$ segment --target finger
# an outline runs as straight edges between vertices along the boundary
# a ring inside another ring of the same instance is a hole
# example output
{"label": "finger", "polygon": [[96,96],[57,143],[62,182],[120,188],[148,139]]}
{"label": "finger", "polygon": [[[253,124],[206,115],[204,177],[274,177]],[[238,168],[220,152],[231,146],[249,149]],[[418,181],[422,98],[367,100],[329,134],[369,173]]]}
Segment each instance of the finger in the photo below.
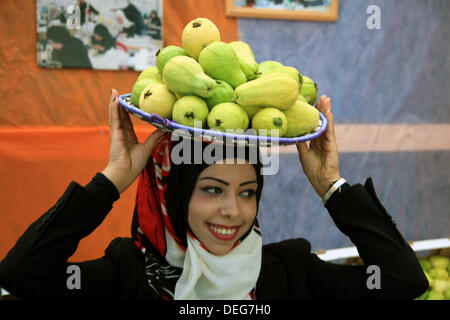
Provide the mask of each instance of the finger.
{"label": "finger", "polygon": [[328,127],[326,131],[327,134],[333,134],[334,136],[334,119],[333,115],[331,111],[331,100],[330,98],[326,98],[324,105],[325,103],[324,109],[326,110],[324,113],[324,114],[328,121]]}
{"label": "finger", "polygon": [[138,143],[138,139],[135,132],[134,127],[129,114],[124,108],[120,107],[121,116],[122,128],[124,129],[127,139],[130,143]]}
{"label": "finger", "polygon": [[297,143],[296,145],[299,155],[300,159],[305,158],[307,155],[309,151],[309,150],[308,146],[306,142],[300,142],[302,143]]}
{"label": "finger", "polygon": [[113,88],[113,93],[111,98],[110,107],[110,125],[111,131],[113,131],[119,129],[121,125],[121,119],[120,115],[119,106],[117,95],[117,90],[116,92]]}
{"label": "finger", "polygon": [[154,147],[160,139],[165,133],[163,130],[159,129],[158,129],[153,132],[150,135],[143,144],[146,151],[148,155],[150,155]]}

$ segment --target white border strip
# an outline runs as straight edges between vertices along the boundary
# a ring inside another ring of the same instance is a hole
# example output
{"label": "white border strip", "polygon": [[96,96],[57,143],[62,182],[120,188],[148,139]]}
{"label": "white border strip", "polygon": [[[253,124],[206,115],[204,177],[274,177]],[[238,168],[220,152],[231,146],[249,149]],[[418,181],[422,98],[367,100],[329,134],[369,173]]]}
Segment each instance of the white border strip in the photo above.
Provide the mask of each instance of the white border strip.
{"label": "white border strip", "polygon": [[[356,247],[345,247],[343,248],[317,251],[316,253],[321,260],[328,261],[337,260],[349,258],[359,257],[359,255]],[[413,250],[416,252],[450,247],[450,238],[441,238],[437,239],[425,240],[409,242]]]}

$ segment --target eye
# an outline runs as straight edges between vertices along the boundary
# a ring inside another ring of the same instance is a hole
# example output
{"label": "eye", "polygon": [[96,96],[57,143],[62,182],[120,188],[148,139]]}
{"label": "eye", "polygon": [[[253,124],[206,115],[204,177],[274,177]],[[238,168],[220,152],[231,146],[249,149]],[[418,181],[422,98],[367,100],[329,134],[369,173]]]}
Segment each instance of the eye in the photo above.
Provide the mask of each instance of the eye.
{"label": "eye", "polygon": [[207,186],[209,187],[205,187],[201,189],[203,191],[208,194],[213,195],[217,195],[222,193],[222,191],[219,187],[211,186]]}
{"label": "eye", "polygon": [[243,191],[242,191],[240,195],[241,195],[241,197],[249,199],[253,198],[256,194],[256,191],[251,189]]}

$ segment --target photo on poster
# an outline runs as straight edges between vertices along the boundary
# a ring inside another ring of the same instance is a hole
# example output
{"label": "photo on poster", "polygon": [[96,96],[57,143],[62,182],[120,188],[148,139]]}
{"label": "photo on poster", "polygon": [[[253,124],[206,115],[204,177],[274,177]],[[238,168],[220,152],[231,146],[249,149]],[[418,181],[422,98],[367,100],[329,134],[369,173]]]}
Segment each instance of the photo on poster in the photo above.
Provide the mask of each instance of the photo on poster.
{"label": "photo on poster", "polygon": [[330,11],[330,0],[235,0],[235,7],[249,7],[265,9],[288,10],[302,10],[325,11]]}
{"label": "photo on poster", "polygon": [[82,68],[106,70],[132,70],[141,71],[156,64],[156,52],[163,48],[163,0],[36,0],[38,41],[37,46],[37,62],[40,67],[51,68]]}
{"label": "photo on poster", "polygon": [[226,12],[227,16],[234,17],[272,19],[305,20],[318,21],[337,21],[338,17],[338,0],[226,0]]}

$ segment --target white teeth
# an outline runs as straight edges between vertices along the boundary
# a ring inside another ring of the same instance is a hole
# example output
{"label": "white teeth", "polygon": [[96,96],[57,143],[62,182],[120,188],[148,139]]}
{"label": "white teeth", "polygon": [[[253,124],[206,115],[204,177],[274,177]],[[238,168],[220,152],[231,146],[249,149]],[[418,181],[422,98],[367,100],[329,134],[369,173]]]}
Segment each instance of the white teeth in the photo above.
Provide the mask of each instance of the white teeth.
{"label": "white teeth", "polygon": [[233,234],[236,230],[236,228],[229,229],[227,228],[218,228],[211,225],[210,225],[211,227],[214,231],[215,232],[222,235],[229,235]]}

